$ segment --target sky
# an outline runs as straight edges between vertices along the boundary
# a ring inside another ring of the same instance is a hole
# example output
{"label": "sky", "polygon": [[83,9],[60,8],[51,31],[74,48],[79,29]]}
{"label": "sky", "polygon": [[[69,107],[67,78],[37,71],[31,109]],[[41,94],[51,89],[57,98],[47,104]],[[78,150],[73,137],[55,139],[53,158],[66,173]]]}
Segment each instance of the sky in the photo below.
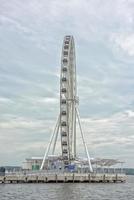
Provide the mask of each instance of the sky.
{"label": "sky", "polygon": [[[11,1],[0,0],[0,165],[21,165],[25,158],[33,156],[43,156],[50,137],[53,131],[59,111],[59,86],[60,68],[61,50],[63,39],[65,35],[73,35],[75,40],[77,69],[77,79],[79,102],[79,107],[82,125],[90,155],[91,157],[112,158],[118,159],[125,162],[125,167],[134,167],[134,11],[134,0],[128,0],[48,0],[9,0]],[[84,156],[84,151],[80,135],[78,130],[77,145],[78,154]],[[57,144],[57,152],[60,151],[60,143]]]}

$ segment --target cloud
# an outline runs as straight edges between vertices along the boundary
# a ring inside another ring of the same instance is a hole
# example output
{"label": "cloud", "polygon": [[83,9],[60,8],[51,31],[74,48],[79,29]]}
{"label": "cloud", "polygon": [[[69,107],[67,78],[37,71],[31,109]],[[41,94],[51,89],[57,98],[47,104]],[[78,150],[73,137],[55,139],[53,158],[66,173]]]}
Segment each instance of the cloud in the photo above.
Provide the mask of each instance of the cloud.
{"label": "cloud", "polygon": [[122,33],[120,34],[113,34],[112,39],[115,43],[118,49],[122,51],[123,51],[124,55],[126,55],[132,57],[134,54],[134,34],[132,33]]}
{"label": "cloud", "polygon": [[0,97],[0,104],[6,104],[4,103],[8,104],[12,104],[13,102],[11,99],[3,97]]}

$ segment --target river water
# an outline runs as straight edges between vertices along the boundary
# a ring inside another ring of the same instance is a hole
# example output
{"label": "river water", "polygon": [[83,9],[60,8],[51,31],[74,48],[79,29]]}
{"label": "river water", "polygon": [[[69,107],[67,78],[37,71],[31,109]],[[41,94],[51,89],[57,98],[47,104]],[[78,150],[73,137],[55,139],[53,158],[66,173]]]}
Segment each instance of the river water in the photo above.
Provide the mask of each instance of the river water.
{"label": "river water", "polygon": [[73,183],[57,183],[39,184],[41,183],[35,184],[0,184],[0,200],[134,200],[134,176],[128,176],[127,181],[126,183]]}

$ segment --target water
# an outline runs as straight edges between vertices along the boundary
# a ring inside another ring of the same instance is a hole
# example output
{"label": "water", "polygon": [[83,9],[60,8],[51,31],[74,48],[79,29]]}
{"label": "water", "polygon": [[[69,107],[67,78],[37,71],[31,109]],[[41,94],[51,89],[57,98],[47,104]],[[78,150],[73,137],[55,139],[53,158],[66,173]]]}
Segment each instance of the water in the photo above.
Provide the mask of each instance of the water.
{"label": "water", "polygon": [[134,198],[134,176],[128,176],[127,182],[125,183],[108,183],[110,184],[104,183],[74,183],[76,184],[70,183],[62,183],[54,184],[56,183],[40,184],[0,184],[0,200],[133,200]]}

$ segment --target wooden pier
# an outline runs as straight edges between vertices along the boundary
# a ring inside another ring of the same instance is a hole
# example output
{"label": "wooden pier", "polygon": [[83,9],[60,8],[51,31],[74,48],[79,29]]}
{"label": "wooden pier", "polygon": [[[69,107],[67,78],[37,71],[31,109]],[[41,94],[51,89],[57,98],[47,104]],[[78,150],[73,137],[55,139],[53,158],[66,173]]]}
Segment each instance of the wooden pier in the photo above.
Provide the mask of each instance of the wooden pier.
{"label": "wooden pier", "polygon": [[126,175],[122,174],[87,174],[69,173],[60,173],[62,174],[56,173],[58,174],[52,174],[36,175],[38,174],[32,175],[12,175],[0,176],[0,182],[1,184],[12,183],[70,183],[68,182],[74,183],[78,182],[83,183],[110,183],[125,182],[126,180]]}

